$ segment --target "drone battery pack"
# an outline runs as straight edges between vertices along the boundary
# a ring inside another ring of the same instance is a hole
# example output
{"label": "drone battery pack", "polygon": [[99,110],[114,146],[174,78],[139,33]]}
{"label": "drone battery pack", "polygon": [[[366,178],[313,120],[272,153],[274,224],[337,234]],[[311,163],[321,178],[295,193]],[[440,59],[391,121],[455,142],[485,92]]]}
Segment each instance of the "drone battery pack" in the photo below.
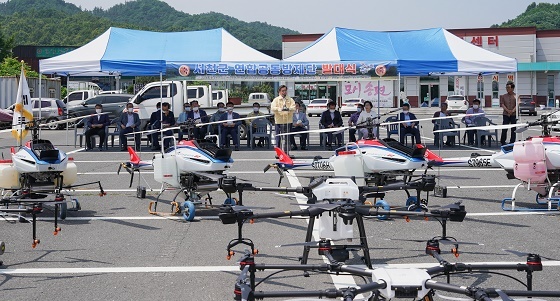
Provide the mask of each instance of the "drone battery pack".
{"label": "drone battery pack", "polygon": [[137,198],[144,199],[146,196],[146,188],[142,186],[138,186],[137,189],[136,193]]}
{"label": "drone battery pack", "polygon": [[445,186],[435,186],[434,191],[434,196],[439,197],[446,198],[447,196],[447,187]]}

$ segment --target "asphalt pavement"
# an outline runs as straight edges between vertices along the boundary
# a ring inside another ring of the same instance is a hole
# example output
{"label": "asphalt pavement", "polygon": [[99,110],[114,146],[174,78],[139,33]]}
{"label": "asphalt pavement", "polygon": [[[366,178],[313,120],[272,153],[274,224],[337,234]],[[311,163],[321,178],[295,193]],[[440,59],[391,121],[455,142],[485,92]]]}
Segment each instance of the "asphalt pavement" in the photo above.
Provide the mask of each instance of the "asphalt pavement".
{"label": "asphalt pavement", "polygon": [[[179,216],[166,218],[148,215],[149,202],[155,200],[160,187],[150,172],[143,172],[142,185],[148,187],[147,199],[136,199],[137,176],[132,188],[128,188],[129,176],[126,172],[117,175],[118,163],[128,160],[128,154],[115,147],[103,152],[87,152],[73,145],[73,131],[57,130],[43,130],[40,138],[48,139],[71,156],[78,167],[78,183],[100,180],[108,195],[99,198],[94,187],[81,187],[71,194],[81,203],[81,211],[70,211],[66,220],[61,222],[62,232],[53,237],[52,211],[45,210],[38,224],[38,236],[42,241],[35,249],[31,248],[31,225],[0,219],[0,240],[6,242],[6,251],[0,258],[5,263],[0,269],[0,297],[7,300],[232,300],[235,281],[239,272],[237,262],[244,248],[239,246],[231,260],[226,259],[226,244],[237,236],[236,225],[223,225],[217,218],[218,209],[197,208],[195,222],[186,222]],[[442,175],[437,183],[448,188],[447,198],[429,195],[428,208],[433,209],[458,201],[464,204],[468,213],[464,223],[448,222],[447,234],[463,242],[475,242],[480,244],[460,244],[460,256],[456,259],[450,252],[450,246],[442,246],[442,253],[449,262],[525,262],[525,258],[507,250],[536,253],[543,255],[544,271],[534,273],[534,289],[556,290],[560,268],[558,216],[527,212],[503,212],[500,206],[502,199],[510,196],[518,181],[507,179],[504,171],[497,168],[437,168],[427,172]],[[439,221],[395,218],[384,220],[367,217],[365,225],[374,266],[409,267],[436,265],[436,261],[424,253],[425,243],[403,241],[407,239],[427,240],[442,233]],[[274,247],[278,245],[304,241],[308,219],[290,218],[257,220],[243,227],[243,236],[252,239],[259,252],[255,262],[269,264],[297,264],[303,247]],[[234,151],[232,155],[235,162],[229,173],[259,186],[277,186],[278,175],[273,169],[263,174],[263,168],[274,161],[274,150],[264,148],[248,149],[242,145],[241,151]],[[304,278],[301,272],[284,272],[272,276],[257,288],[261,290],[327,289],[333,286],[333,282],[340,286],[363,283],[361,278],[314,273]],[[298,200],[267,192],[245,192],[243,205],[275,208],[270,210],[255,208],[256,212],[299,210]],[[452,283],[509,289],[524,289],[520,284],[503,276],[488,274],[463,274],[452,278]],[[460,145],[437,150],[441,157],[469,156],[473,152],[484,154],[498,151],[498,146],[482,149]],[[282,186],[307,185],[309,176],[333,174],[325,171],[296,171],[293,178],[283,180]],[[332,153],[318,146],[318,135],[312,135],[310,150],[290,152],[295,156],[328,156]],[[388,192],[385,199],[391,206],[405,206],[406,194],[402,191]],[[518,205],[535,206],[535,193],[521,189],[518,193]],[[8,159],[13,140],[8,133],[0,134],[0,152]],[[170,201],[176,193],[165,191],[157,209],[171,212]],[[432,149],[431,122],[422,122],[423,141]],[[348,264],[363,265],[360,252],[352,251]],[[312,248],[309,263],[323,263],[323,258]],[[223,192],[212,192],[213,204],[221,204],[225,198]],[[525,280],[524,272],[511,271],[506,273]],[[540,130],[531,128],[522,135],[538,135]],[[151,159],[153,152],[142,152],[141,159]],[[418,118],[431,117],[432,111],[421,112]],[[259,272],[256,277],[260,280],[270,272]],[[319,118],[313,117],[310,124],[316,126]],[[537,118],[522,116],[522,122]]]}

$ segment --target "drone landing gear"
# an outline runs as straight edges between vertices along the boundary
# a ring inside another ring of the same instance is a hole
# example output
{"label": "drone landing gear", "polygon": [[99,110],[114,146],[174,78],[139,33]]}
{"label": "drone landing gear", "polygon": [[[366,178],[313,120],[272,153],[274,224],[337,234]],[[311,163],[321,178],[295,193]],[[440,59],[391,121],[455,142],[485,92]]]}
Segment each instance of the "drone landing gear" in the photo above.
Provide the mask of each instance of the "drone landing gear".
{"label": "drone landing gear", "polygon": [[250,251],[252,255],[257,255],[258,253],[258,249],[255,249],[254,244],[252,240],[247,238],[243,238],[242,229],[242,227],[246,219],[240,220],[242,219],[238,219],[237,224],[238,222],[238,237],[235,239],[231,240],[228,244],[226,249],[227,251],[227,255],[226,257],[229,261],[234,254],[235,256],[235,252],[231,249],[234,247],[241,244],[250,247],[251,251]]}
{"label": "drone landing gear", "polygon": [[[501,204],[502,210],[507,211],[543,211],[560,210],[559,206],[560,198],[554,195],[559,190],[560,183],[556,183],[549,188],[546,197],[537,192],[536,199],[536,203],[542,205],[546,204],[548,206],[545,208],[536,208],[516,207],[516,198],[515,196],[518,188],[527,184],[530,190],[530,183],[519,183],[513,190],[511,198],[504,198]],[[506,204],[511,201],[511,205],[509,208]],[[556,208],[552,207],[556,204]],[[539,185],[538,183],[534,185]]]}

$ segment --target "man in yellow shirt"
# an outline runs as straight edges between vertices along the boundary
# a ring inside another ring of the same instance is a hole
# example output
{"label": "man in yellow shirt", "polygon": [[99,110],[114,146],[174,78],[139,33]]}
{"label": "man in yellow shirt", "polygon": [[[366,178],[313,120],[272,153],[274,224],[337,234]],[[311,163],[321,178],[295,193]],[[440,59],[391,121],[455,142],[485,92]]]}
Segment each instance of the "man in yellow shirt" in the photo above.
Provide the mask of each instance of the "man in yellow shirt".
{"label": "man in yellow shirt", "polygon": [[[279,96],[274,99],[271,104],[271,110],[274,115],[275,121],[276,145],[277,147],[281,147],[281,139],[278,134],[286,132],[290,132],[293,120],[293,115],[295,111],[295,101],[291,97],[287,97],[287,88],[285,85],[281,85],[278,90]],[[287,142],[285,146],[284,152],[287,148]],[[288,139],[284,140],[288,142]]]}

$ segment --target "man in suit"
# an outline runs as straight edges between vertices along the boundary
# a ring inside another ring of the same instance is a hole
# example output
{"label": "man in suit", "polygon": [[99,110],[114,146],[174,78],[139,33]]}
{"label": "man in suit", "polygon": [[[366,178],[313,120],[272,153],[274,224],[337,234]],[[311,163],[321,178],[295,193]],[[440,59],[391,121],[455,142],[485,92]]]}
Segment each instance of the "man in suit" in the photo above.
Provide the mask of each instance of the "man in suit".
{"label": "man in suit", "polygon": [[[127,103],[126,107],[127,111],[122,113],[119,120],[117,124],[120,128],[119,135],[119,139],[121,146],[121,151],[127,151],[127,134],[140,131],[140,119],[138,114],[133,111],[133,103]],[[137,152],[140,148],[141,134],[135,134],[135,145]]]}
{"label": "man in suit", "polygon": [[421,144],[421,139],[419,129],[418,130],[419,122],[412,122],[418,118],[414,114],[410,112],[410,106],[407,102],[402,105],[402,111],[399,115],[399,121],[411,121],[404,123],[400,123],[400,143],[404,143],[404,139],[406,134],[412,134],[415,140],[415,144]]}
{"label": "man in suit", "polygon": [[[309,121],[305,113],[302,112],[300,104],[296,102],[295,107],[296,109],[293,115],[292,132],[307,131],[309,126]],[[300,134],[300,144],[301,150],[307,150],[306,144],[308,132]],[[292,146],[291,150],[297,150],[297,146],[295,142],[295,135],[290,135],[290,141]]]}
{"label": "man in suit", "polygon": [[[165,129],[175,125],[175,120],[173,112],[170,109],[170,104],[166,102],[162,103],[160,115],[157,118],[152,127],[154,130],[161,129]],[[157,132],[152,134],[152,150],[160,150],[159,137],[159,132]],[[171,139],[164,139],[164,150],[168,148],[171,143]],[[173,131],[169,130],[162,133],[163,136],[173,136]]]}
{"label": "man in suit", "polygon": [[[86,121],[86,127],[89,129],[85,132],[86,146],[86,151],[89,151],[93,149],[91,139],[92,136],[97,135],[100,137],[99,147],[99,151],[102,151],[102,148],[105,141],[106,135],[105,128],[111,123],[107,114],[102,115],[98,115],[90,116]],[[97,114],[102,114],[102,105],[96,103],[95,108]]]}
{"label": "man in suit", "polygon": [[233,142],[235,146],[235,151],[239,151],[239,143],[238,128],[241,124],[241,121],[231,121],[231,120],[240,118],[240,114],[233,112],[234,105],[232,102],[228,102],[226,106],[226,112],[220,117],[220,121],[224,122],[220,124],[221,130],[221,135],[220,140],[222,144],[222,147],[226,147],[227,135],[231,135]]}
{"label": "man in suit", "polygon": [[[320,123],[323,128],[331,128],[342,127],[343,123],[342,118],[340,112],[335,109],[336,105],[335,101],[328,102],[328,110],[324,111],[321,116]],[[326,144],[329,150],[332,150],[333,132],[327,132],[327,140]],[[338,144],[338,148],[342,146],[342,133],[336,134],[336,139]]]}
{"label": "man in suit", "polygon": [[[194,120],[194,124],[204,123],[208,122],[209,119],[207,113],[203,110],[199,108],[199,104],[197,100],[195,100],[190,103],[190,111],[187,111],[187,117],[186,115],[187,120],[190,119]],[[203,139],[206,134],[206,127],[195,127],[194,130],[194,138],[197,139]]]}

